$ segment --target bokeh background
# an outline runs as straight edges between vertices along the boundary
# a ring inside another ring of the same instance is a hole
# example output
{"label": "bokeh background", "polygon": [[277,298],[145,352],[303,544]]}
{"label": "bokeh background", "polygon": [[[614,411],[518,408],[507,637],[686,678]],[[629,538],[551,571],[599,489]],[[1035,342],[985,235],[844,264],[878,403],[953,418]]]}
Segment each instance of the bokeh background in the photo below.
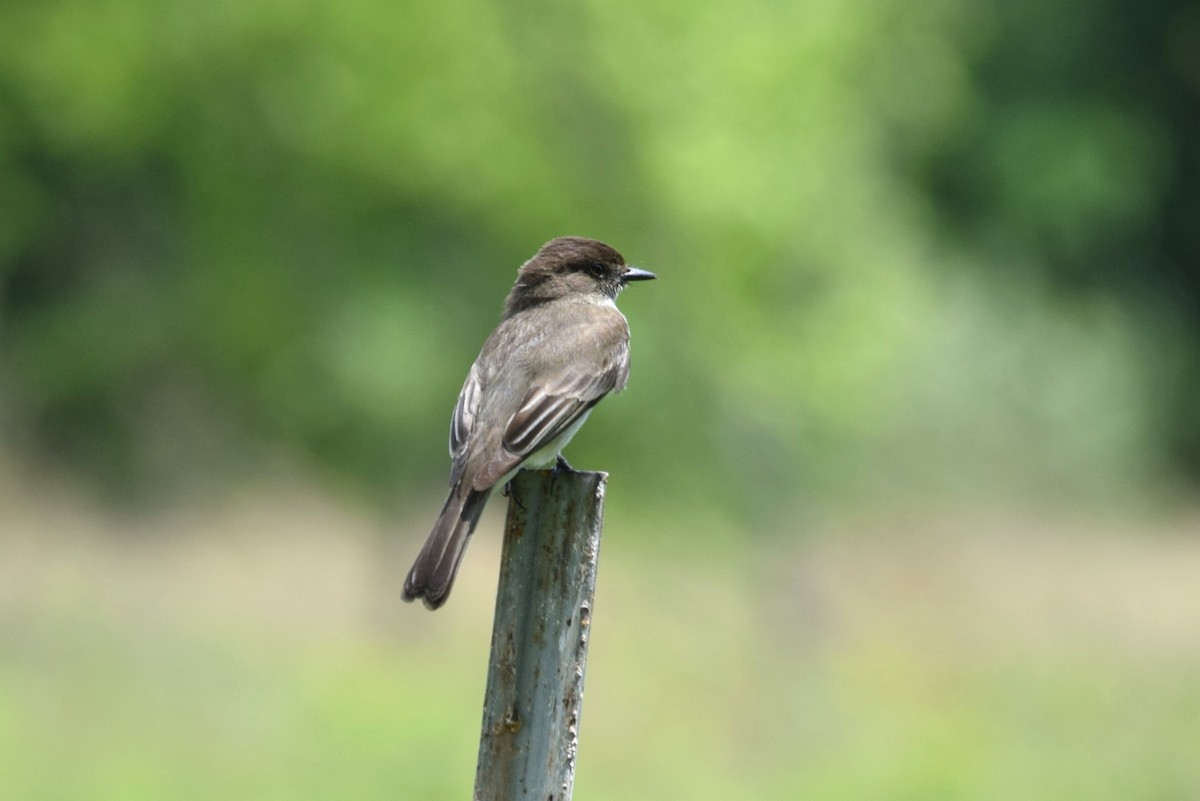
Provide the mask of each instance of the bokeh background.
{"label": "bokeh background", "polygon": [[472,791],[503,501],[492,502],[449,606],[435,614],[399,602],[400,581],[443,499],[449,410],[519,265],[546,239],[567,233],[599,237],[660,277],[621,298],[634,335],[630,389],[602,405],[568,452],[575,465],[612,473],[576,786],[579,799],[1200,799],[1200,9],[1185,0],[673,2],[172,3],[153,0],[0,3],[0,796],[15,799],[459,799]]}

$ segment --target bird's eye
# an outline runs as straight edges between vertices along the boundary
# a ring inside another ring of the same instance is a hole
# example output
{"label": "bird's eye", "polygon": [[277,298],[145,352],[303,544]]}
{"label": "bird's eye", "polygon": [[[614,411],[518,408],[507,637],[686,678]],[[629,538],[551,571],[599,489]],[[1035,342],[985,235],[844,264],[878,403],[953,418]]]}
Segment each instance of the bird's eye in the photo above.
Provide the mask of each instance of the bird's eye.
{"label": "bird's eye", "polygon": [[595,261],[588,263],[587,270],[593,277],[599,278],[605,274],[605,267],[602,263]]}

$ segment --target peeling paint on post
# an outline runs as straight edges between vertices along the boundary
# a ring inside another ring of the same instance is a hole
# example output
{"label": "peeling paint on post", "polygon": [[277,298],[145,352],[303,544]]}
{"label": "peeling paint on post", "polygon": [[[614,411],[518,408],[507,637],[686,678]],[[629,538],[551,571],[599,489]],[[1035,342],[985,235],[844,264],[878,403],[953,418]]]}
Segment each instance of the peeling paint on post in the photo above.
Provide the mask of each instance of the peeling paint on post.
{"label": "peeling paint on post", "polygon": [[474,796],[476,801],[570,801],[573,789],[578,732],[606,482],[606,473],[565,471],[520,471],[512,482],[505,530]]}

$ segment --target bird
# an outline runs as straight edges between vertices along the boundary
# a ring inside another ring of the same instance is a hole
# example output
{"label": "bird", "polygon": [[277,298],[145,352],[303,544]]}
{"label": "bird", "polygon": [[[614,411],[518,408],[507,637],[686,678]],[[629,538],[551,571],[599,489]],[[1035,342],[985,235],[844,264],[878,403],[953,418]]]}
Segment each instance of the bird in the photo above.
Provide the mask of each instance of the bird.
{"label": "bird", "polygon": [[505,299],[501,321],[487,339],[467,375],[453,411],[449,436],[450,490],[432,530],[406,578],[402,594],[405,601],[420,599],[432,611],[446,602],[467,545],[493,488],[505,485],[518,470],[567,466],[560,453],[602,398],[625,387],[629,372],[629,330],[627,320],[615,305],[616,298],[629,283],[657,278],[656,274],[628,264],[616,249],[595,239],[567,236],[550,240],[519,268],[516,281]]}

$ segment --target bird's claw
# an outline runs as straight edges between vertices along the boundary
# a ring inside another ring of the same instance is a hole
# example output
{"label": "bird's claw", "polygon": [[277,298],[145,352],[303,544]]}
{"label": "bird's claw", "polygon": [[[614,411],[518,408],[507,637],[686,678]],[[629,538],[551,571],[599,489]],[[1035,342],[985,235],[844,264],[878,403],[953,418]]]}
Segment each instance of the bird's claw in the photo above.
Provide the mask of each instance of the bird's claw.
{"label": "bird's claw", "polygon": [[507,498],[519,508],[523,512],[527,510],[520,499],[519,494],[516,490],[514,483],[515,479],[506,482],[502,490],[502,495]]}

